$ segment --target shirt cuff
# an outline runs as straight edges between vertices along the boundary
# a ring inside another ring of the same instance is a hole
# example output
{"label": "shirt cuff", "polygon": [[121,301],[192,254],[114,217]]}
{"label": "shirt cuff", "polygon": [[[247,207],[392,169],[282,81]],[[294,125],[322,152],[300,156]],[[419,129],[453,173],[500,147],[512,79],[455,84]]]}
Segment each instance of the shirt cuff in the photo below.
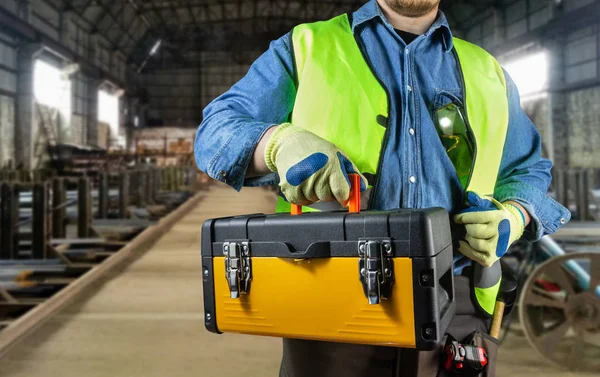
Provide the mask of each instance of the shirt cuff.
{"label": "shirt cuff", "polygon": [[571,213],[567,209],[543,192],[537,188],[528,184],[518,182],[505,185],[496,189],[494,195],[495,199],[501,202],[512,200],[518,203],[526,209],[531,218],[531,222],[523,234],[523,239],[531,241],[536,241],[545,235],[551,234],[555,232],[569,221],[571,217]]}
{"label": "shirt cuff", "polygon": [[211,161],[207,170],[208,175],[217,180],[229,185],[239,192],[244,185],[245,175],[257,145],[268,129],[274,126],[273,124],[260,122],[252,122],[244,124],[242,135],[240,137],[240,132],[234,131],[229,138],[215,155]]}

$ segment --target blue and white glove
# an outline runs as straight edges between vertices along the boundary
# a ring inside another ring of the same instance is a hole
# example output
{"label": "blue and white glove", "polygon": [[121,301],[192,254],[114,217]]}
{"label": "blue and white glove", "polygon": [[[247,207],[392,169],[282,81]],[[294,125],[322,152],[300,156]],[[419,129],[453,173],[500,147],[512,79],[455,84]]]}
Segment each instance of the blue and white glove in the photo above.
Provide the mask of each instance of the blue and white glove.
{"label": "blue and white glove", "polygon": [[328,202],[336,200],[343,206],[347,206],[350,193],[350,182],[347,174],[356,173],[361,176],[361,191],[366,190],[367,180],[359,173],[357,168],[344,154],[340,149],[330,142],[303,128],[286,123],[277,127],[267,144],[265,152],[265,159],[267,166],[271,171],[279,173],[281,190],[288,202],[296,204],[305,205],[316,202]]}
{"label": "blue and white glove", "polygon": [[525,226],[525,217],[519,208],[509,203],[501,203],[490,197],[477,195],[473,192],[468,192],[467,199],[470,207],[454,216],[455,223],[465,225],[466,229],[465,241],[460,241],[459,251],[468,258],[486,267],[491,266],[506,253],[511,244],[522,236]]}

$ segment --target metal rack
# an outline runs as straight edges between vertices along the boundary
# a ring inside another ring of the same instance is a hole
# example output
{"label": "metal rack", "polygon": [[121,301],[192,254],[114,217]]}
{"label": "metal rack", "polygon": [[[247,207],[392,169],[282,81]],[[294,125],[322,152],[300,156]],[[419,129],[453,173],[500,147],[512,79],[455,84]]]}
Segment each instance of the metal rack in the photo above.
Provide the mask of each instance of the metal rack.
{"label": "metal rack", "polygon": [[[192,187],[197,187],[197,171],[188,165],[164,168],[139,166],[118,171],[102,171],[93,176],[67,177],[52,176],[40,173],[30,174],[3,172],[0,177],[5,178],[0,184],[0,335],[23,315],[42,304],[116,254],[147,229],[157,225],[162,218],[172,212],[194,195]],[[24,182],[17,178],[24,176],[33,178]]]}

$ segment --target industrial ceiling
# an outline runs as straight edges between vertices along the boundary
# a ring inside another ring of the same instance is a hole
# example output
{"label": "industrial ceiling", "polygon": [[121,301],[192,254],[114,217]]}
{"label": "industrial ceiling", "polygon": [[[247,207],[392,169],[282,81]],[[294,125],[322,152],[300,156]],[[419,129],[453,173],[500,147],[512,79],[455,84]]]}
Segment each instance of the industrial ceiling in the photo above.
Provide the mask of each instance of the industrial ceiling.
{"label": "industrial ceiling", "polygon": [[[235,52],[264,50],[270,41],[279,37],[300,23],[329,18],[338,14],[358,9],[366,1],[347,0],[141,0],[46,0],[54,3],[64,11],[73,11],[84,19],[89,29],[107,37],[113,49],[122,51],[130,63],[140,66],[146,59],[149,52],[158,40],[162,40],[161,49],[174,61],[183,64],[191,64],[200,51],[222,51]],[[442,4],[451,25],[456,29],[462,29],[483,11],[500,4],[491,0],[462,0],[454,1],[444,0]]]}

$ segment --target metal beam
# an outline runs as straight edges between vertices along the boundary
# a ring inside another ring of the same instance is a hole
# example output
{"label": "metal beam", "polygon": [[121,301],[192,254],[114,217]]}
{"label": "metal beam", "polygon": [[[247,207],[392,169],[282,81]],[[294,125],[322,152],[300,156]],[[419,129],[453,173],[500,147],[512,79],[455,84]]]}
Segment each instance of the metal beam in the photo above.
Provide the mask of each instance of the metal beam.
{"label": "metal beam", "polygon": [[173,15],[174,19],[177,19],[178,23],[183,22],[180,20],[182,20],[178,13],[177,14],[177,9],[174,2],[171,2],[171,6],[170,8],[171,12]]}
{"label": "metal beam", "polygon": [[71,9],[75,11],[84,11],[92,5],[96,0],[87,0],[87,2],[82,5],[74,5],[72,0],[65,0],[64,2],[65,6],[62,9],[67,10]]}
{"label": "metal beam", "polygon": [[30,40],[35,40],[39,37],[39,32],[32,26],[28,23],[15,16],[15,15],[4,8],[0,6],[0,25],[9,29],[9,31],[12,31]]}
{"label": "metal beam", "polygon": [[[98,26],[103,22],[107,15],[111,17],[113,21],[113,24],[116,23],[118,24],[118,19],[116,15],[112,13],[110,9],[111,5],[106,6],[104,2],[100,0],[96,0],[96,3],[102,8],[102,12],[100,16],[95,20],[94,24],[96,30],[99,30]],[[133,36],[128,28],[121,27],[121,30],[130,38],[134,45],[137,43],[137,39]],[[118,49],[118,45],[113,41],[109,41],[114,45],[114,49]],[[125,3],[121,2],[121,7],[120,13],[124,8],[124,4]]]}
{"label": "metal beam", "polygon": [[146,24],[147,28],[152,28],[152,24],[148,21],[147,17],[146,17],[141,13],[140,8],[134,0],[128,0],[129,3],[132,8],[135,12],[136,16],[137,14],[141,20]]}
{"label": "metal beam", "polygon": [[[105,5],[98,0],[89,1],[84,5],[86,7],[74,6],[71,0],[65,1],[65,9],[70,9],[82,19],[88,23],[91,27],[90,35],[99,32],[104,32],[111,29],[115,23],[111,24],[110,28],[103,28],[101,29],[97,26],[100,24],[107,14],[110,15],[113,20],[117,21],[115,17],[112,13],[107,13],[109,12]],[[100,21],[89,21],[84,15],[85,10],[91,6],[95,6],[101,8],[102,10],[101,16],[96,19]],[[104,36],[107,39],[111,49],[116,50],[123,50],[121,49],[127,45],[123,43],[123,39],[117,42],[115,42]],[[125,30],[122,26],[120,29],[129,37],[128,40],[133,41],[132,45],[135,46],[138,42],[136,38],[131,34],[130,30]],[[96,5],[92,5],[93,1]]]}
{"label": "metal beam", "polygon": [[[297,3],[305,9],[308,4],[318,7],[319,6],[323,6],[328,9],[327,6],[335,6],[342,12],[346,12],[356,10],[365,3],[362,1],[351,1],[329,0],[318,0],[311,1],[293,0],[285,1],[285,3]],[[192,1],[185,1],[187,7],[194,8],[200,8],[214,6],[220,6],[228,4],[232,4],[239,5],[241,0],[230,0],[216,1],[206,0]],[[148,2],[141,7],[141,12],[147,13],[151,12],[155,9],[168,9],[172,7],[172,2],[166,2],[158,3],[154,2]],[[261,2],[266,4],[266,9],[273,7],[275,3],[273,0],[262,0]],[[258,1],[254,0],[252,1],[255,3]]]}
{"label": "metal beam", "polygon": [[3,96],[14,98],[18,97],[16,92],[11,92],[0,88],[0,95]]}

